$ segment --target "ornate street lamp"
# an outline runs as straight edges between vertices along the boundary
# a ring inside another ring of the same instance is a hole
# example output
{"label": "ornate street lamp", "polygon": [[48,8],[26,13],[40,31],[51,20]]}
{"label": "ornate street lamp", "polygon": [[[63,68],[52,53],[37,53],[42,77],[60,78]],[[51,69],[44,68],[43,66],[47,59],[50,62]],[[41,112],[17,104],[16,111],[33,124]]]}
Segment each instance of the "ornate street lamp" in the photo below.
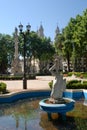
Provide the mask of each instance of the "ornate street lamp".
{"label": "ornate street lamp", "polygon": [[27,84],[26,71],[26,42],[27,38],[26,40],[27,34],[29,34],[31,26],[29,25],[30,24],[26,25],[26,30],[28,31],[24,32],[23,31],[23,25],[20,23],[19,27],[18,25],[20,32],[20,33],[23,37],[24,41],[24,49],[23,47],[24,51],[23,49],[24,53],[24,68],[23,81],[23,89],[27,89]]}

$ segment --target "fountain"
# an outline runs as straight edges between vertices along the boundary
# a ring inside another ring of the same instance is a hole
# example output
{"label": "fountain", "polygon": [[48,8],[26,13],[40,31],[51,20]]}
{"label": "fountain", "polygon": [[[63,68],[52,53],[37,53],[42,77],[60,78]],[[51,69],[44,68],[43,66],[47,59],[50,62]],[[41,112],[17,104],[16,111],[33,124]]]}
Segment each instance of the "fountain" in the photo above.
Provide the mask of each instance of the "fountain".
{"label": "fountain", "polygon": [[75,101],[73,99],[67,98],[63,98],[63,92],[65,91],[66,87],[66,81],[67,80],[63,79],[62,73],[61,75],[62,66],[61,57],[56,57],[55,60],[55,62],[53,66],[49,69],[53,76],[54,74],[55,78],[53,81],[53,84],[50,96],[50,98],[48,98],[44,99],[39,102],[40,108],[42,110],[47,112],[48,114],[48,118],[51,119],[51,113],[58,113],[59,117],[63,117],[61,118],[65,120],[66,118],[66,112],[71,111],[74,107]]}

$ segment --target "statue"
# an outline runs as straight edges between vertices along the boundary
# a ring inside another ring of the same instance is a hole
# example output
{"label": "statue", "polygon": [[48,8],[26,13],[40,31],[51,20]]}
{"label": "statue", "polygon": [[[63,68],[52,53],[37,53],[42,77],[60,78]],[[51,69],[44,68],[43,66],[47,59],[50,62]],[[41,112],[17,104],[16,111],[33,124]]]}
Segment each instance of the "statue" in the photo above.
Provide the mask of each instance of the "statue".
{"label": "statue", "polygon": [[49,120],[53,119],[52,118],[51,113],[58,113],[59,115],[60,120],[62,117],[64,121],[65,119],[66,121],[66,112],[71,111],[74,107],[75,101],[72,99],[68,98],[64,98],[63,95],[64,90],[65,92],[66,86],[66,82],[63,78],[63,77],[60,72],[61,72],[62,66],[61,57],[56,57],[54,65],[49,69],[51,73],[55,76],[55,78],[53,82],[53,85],[51,93],[50,98],[48,98],[41,100],[39,104],[41,109],[42,110],[46,111],[48,115]]}
{"label": "statue", "polygon": [[49,100],[50,101],[54,103],[54,102],[58,102],[57,103],[61,101],[62,100],[63,92],[65,91],[66,87],[66,80],[62,78],[64,77],[60,74],[61,69],[62,71],[62,66],[61,57],[57,57],[56,56],[55,61],[54,65],[48,70],[53,74],[51,75],[55,76],[55,80],[54,78],[53,83],[51,94]]}

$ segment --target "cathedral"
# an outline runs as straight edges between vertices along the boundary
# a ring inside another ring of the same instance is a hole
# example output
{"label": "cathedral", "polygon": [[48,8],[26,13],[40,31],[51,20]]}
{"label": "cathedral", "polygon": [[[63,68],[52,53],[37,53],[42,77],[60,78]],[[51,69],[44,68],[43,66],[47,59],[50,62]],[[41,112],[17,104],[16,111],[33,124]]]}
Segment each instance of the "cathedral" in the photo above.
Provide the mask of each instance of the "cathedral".
{"label": "cathedral", "polygon": [[[18,37],[18,30],[19,29],[15,28],[14,36],[15,50],[14,54],[14,58],[11,65],[11,74],[14,75],[18,75],[23,74],[24,69],[22,68],[24,68],[23,64],[23,60],[24,59],[20,60],[18,50],[18,42],[19,44]],[[42,38],[46,37],[45,36],[44,33],[44,29],[42,25],[42,23],[37,31],[38,36]],[[39,72],[38,62],[36,60],[35,63],[36,61],[35,66],[36,64],[35,68],[36,68],[35,72]],[[59,30],[58,25],[55,32],[55,37],[59,34]],[[29,69],[31,70],[32,73],[33,68]],[[33,62],[32,60],[32,64],[33,66]]]}
{"label": "cathedral", "polygon": [[44,29],[42,25],[42,23],[37,31],[38,36],[42,38],[44,37]]}

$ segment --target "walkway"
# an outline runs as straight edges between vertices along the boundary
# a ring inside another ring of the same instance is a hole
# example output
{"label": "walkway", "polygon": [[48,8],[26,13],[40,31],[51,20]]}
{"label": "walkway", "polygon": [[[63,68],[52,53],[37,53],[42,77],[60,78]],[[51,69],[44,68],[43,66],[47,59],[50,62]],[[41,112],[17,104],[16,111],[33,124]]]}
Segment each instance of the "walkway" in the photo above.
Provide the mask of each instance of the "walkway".
{"label": "walkway", "polygon": [[[50,88],[48,84],[50,81],[54,79],[54,77],[52,76],[37,76],[35,80],[27,80],[27,89],[31,91],[34,90],[49,90]],[[8,80],[6,81],[0,80],[0,82],[3,82],[7,84],[7,90],[15,92],[13,91],[19,91],[23,90],[23,81],[21,80]]]}
{"label": "walkway", "polygon": [[[34,90],[50,90],[50,88],[48,84],[50,81],[54,79],[54,77],[52,76],[37,76],[35,80],[27,80],[27,89],[31,91]],[[0,80],[0,82],[3,82],[7,84],[7,90],[15,92],[13,91],[22,91],[23,89],[23,81],[21,80],[10,80],[6,81]],[[73,80],[75,79],[76,80],[87,80],[87,79],[82,79],[74,77],[76,76],[72,76],[70,77],[65,77],[67,82],[67,80]]]}

